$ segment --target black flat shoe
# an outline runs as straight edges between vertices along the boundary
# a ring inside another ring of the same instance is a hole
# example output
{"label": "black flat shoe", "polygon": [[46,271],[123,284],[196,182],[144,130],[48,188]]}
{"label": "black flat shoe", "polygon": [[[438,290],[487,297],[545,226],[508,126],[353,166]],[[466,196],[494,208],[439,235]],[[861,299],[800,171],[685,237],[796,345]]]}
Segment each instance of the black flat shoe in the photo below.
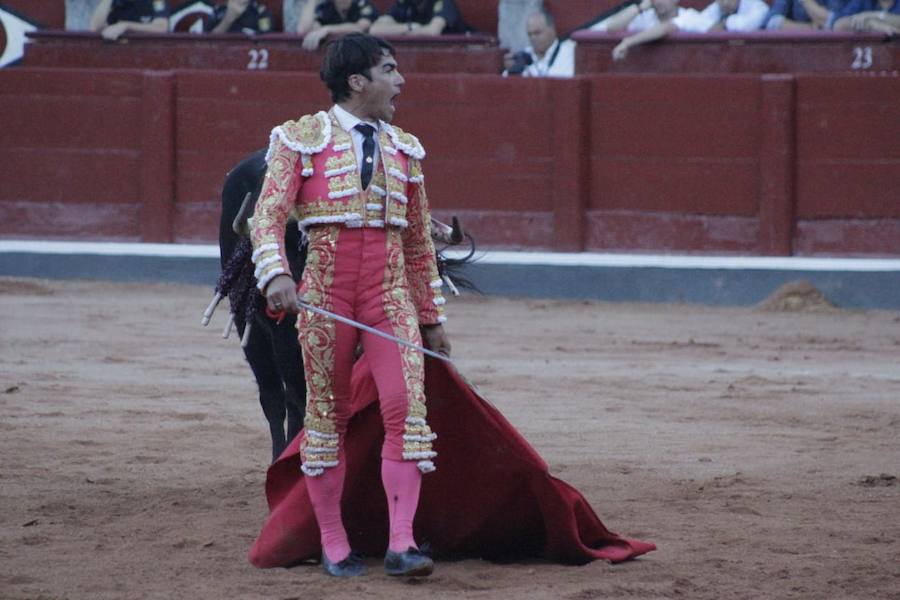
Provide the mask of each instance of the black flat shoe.
{"label": "black flat shoe", "polygon": [[409,577],[428,576],[433,572],[434,564],[431,558],[416,548],[410,547],[406,552],[399,552],[387,551],[384,563],[386,573],[391,576],[404,576]]}
{"label": "black flat shoe", "polygon": [[336,577],[353,577],[365,575],[367,571],[362,558],[359,554],[352,552],[344,559],[336,563],[332,563],[323,550],[322,557],[322,565],[326,574]]}

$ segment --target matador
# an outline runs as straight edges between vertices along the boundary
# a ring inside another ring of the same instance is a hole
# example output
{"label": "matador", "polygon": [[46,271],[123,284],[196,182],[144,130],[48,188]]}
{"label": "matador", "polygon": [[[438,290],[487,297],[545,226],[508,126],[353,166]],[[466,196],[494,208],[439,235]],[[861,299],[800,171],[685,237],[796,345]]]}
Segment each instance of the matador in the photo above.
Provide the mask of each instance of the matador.
{"label": "matador", "polygon": [[[361,557],[351,550],[341,516],[340,505],[345,473],[343,443],[350,412],[350,378],[358,342],[372,363],[385,433],[380,471],[388,503],[390,537],[384,565],[388,575],[430,575],[434,562],[419,550],[412,533],[422,474],[435,469],[434,434],[427,424],[422,353],[306,310],[298,309],[298,295],[311,305],[348,317],[397,337],[448,355],[450,348],[442,325],[444,300],[436,264],[422,167],[425,151],[417,138],[390,124],[403,82],[390,43],[367,34],[351,34],[330,43],[320,73],[335,103],[330,109],[287,122],[272,130],[265,177],[251,226],[257,280],[271,311],[299,312],[298,329],[307,381],[307,405],[301,449],[301,466],[321,534],[323,568],[333,576],[356,576],[366,572]],[[295,287],[284,251],[283,235],[288,218],[295,218],[308,239],[308,258],[298,291]]]}

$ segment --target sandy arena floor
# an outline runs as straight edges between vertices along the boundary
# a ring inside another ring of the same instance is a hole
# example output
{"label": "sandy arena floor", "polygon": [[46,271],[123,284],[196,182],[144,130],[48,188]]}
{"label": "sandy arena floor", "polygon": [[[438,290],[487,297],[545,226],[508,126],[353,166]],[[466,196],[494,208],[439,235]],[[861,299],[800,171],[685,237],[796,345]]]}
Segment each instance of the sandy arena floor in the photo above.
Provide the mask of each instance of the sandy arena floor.
{"label": "sandy arena floor", "polygon": [[0,279],[0,594],[1,598],[156,599],[292,598],[506,598],[527,599],[654,598],[712,599],[735,598],[900,598],[900,338],[900,312],[778,312],[744,309],[469,298],[450,302],[448,327],[459,367],[548,460],[552,472],[580,489],[612,531],[657,542],[660,550],[628,564],[569,567],[539,562],[499,565],[473,560],[439,564],[434,576],[416,584],[386,579],[373,559],[369,576],[349,582],[325,578],[315,566],[260,571],[245,558],[265,515],[264,480],[270,444],[251,375],[235,339],[221,340],[225,309],[206,330],[198,325],[210,291],[201,287]]}

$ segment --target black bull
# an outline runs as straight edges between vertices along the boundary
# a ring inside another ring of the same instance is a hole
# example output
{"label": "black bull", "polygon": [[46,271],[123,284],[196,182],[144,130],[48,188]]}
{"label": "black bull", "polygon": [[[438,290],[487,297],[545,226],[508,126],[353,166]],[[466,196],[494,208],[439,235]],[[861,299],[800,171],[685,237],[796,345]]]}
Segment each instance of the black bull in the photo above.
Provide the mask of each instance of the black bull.
{"label": "black bull", "polygon": [[[278,323],[265,315],[265,300],[256,287],[251,258],[252,249],[247,233],[246,218],[251,215],[266,172],[265,150],[259,150],[246,157],[227,174],[223,185],[219,240],[222,273],[216,287],[217,298],[228,296],[233,322],[241,338],[243,351],[258,384],[260,405],[269,424],[272,442],[272,461],[276,459],[301,429],[306,402],[305,380],[296,328],[296,317],[290,314]],[[470,261],[474,253],[474,243],[469,235],[463,233],[455,217],[452,228],[435,227],[435,239],[451,246],[468,241],[469,255],[460,259],[447,259],[438,251],[438,267],[442,276],[452,275],[458,286],[473,289],[467,280],[453,273],[455,268]],[[305,266],[306,248],[296,225],[290,223],[285,232],[285,247],[293,276],[298,282]],[[206,312],[204,324],[208,321],[217,299]]]}

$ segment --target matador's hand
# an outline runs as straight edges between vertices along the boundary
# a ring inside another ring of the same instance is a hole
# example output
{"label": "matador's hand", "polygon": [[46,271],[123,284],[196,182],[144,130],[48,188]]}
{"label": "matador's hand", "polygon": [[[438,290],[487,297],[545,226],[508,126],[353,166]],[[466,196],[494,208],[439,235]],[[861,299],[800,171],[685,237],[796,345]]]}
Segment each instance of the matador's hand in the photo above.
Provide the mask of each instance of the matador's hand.
{"label": "matador's hand", "polygon": [[421,327],[422,339],[426,348],[450,358],[451,346],[443,327],[440,323],[435,325],[426,325]]}
{"label": "matador's hand", "polygon": [[297,303],[296,284],[290,276],[286,275],[278,275],[267,285],[265,290],[267,301],[267,305],[271,312],[284,312],[292,314],[296,314],[300,311]]}

